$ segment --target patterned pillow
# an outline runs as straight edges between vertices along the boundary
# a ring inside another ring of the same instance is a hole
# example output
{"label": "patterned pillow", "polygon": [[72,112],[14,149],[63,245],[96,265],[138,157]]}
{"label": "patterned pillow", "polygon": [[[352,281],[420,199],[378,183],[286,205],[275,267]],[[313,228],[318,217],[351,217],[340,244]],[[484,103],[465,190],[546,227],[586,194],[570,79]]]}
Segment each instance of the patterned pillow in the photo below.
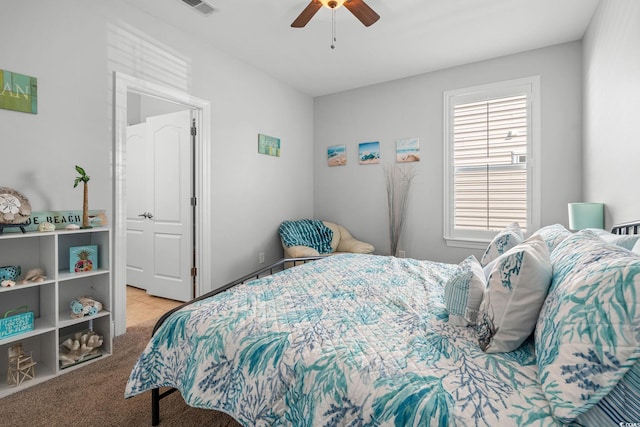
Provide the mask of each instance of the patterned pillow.
{"label": "patterned pillow", "polygon": [[611,234],[609,235],[601,235],[600,237],[607,242],[617,245],[629,250],[632,250],[636,244],[640,241],[640,235],[619,235]]}
{"label": "patterned pillow", "polygon": [[611,425],[620,426],[633,424],[628,420],[640,420],[640,360],[638,360],[611,391],[593,407],[585,413],[579,416],[576,421],[581,425],[588,426],[604,426]]}
{"label": "patterned pillow", "polygon": [[623,248],[605,242],[593,233],[583,230],[565,239],[552,253],[553,278],[549,293],[541,311],[536,328],[535,337],[539,381],[555,417],[567,424],[592,407],[612,389],[640,356],[640,258]]}
{"label": "patterned pillow", "polygon": [[521,243],[523,239],[522,231],[518,223],[514,222],[496,235],[490,243],[484,253],[481,259],[481,265],[484,266],[513,247]]}
{"label": "patterned pillow", "polygon": [[566,229],[563,225],[559,224],[555,224],[553,225],[545,226],[536,231],[533,235],[540,235],[546,243],[548,247],[551,253],[561,242],[572,234],[569,230]]}
{"label": "patterned pillow", "polygon": [[484,274],[479,262],[475,256],[471,255],[461,262],[458,270],[447,282],[444,289],[444,294],[445,304],[449,313],[449,323],[458,326],[462,326],[475,325],[479,307],[481,303],[486,285]]}
{"label": "patterned pillow", "polygon": [[510,352],[518,348],[532,333],[551,281],[552,271],[548,247],[540,235],[532,237],[498,257],[490,274],[478,317],[478,337],[481,348],[488,353]]}
{"label": "patterned pillow", "polygon": [[640,235],[624,235],[614,234],[608,231],[600,229],[590,228],[586,230],[593,232],[605,241],[609,243],[615,244],[629,250],[633,250],[634,246],[640,241]]}

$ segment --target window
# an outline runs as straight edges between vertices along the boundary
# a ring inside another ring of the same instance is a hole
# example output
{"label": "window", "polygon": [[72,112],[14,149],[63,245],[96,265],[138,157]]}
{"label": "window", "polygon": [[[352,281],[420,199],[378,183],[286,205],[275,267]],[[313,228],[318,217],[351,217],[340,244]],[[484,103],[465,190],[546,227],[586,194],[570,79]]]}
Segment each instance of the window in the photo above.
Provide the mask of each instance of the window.
{"label": "window", "polygon": [[481,248],[500,230],[516,220],[524,231],[539,228],[539,174],[536,166],[539,152],[539,76],[477,87],[444,92],[445,178],[445,226],[444,235],[448,245]]}

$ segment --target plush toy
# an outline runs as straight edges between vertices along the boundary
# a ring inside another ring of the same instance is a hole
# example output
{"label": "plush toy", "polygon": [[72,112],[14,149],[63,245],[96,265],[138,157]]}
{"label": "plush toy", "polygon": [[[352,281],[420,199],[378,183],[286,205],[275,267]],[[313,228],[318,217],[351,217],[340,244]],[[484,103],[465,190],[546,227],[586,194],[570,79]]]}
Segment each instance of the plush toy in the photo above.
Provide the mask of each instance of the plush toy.
{"label": "plush toy", "polygon": [[103,337],[90,330],[88,331],[75,333],[72,338],[68,338],[60,345],[59,352],[59,358],[61,366],[65,367],[81,361],[90,356],[98,354],[99,350],[103,343]]}
{"label": "plush toy", "polygon": [[0,282],[0,286],[5,287],[11,287],[16,285],[16,282],[12,280],[3,280]]}
{"label": "plush toy", "polygon": [[102,310],[103,306],[100,302],[90,297],[82,296],[71,301],[70,305],[71,311],[71,318],[81,318],[85,316],[91,316],[95,315]]}

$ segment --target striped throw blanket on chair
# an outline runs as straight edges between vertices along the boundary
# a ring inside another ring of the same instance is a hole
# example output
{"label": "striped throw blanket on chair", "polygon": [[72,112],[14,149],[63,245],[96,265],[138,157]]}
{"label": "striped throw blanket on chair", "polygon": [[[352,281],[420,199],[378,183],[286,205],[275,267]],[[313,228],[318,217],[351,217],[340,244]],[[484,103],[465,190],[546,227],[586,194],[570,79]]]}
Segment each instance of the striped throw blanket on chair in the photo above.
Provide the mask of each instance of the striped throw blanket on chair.
{"label": "striped throw blanket on chair", "polygon": [[297,246],[307,246],[316,249],[320,254],[332,253],[331,243],[333,236],[332,230],[325,226],[322,221],[316,220],[302,219],[304,220],[284,221],[279,228],[279,233],[284,245],[288,247]]}

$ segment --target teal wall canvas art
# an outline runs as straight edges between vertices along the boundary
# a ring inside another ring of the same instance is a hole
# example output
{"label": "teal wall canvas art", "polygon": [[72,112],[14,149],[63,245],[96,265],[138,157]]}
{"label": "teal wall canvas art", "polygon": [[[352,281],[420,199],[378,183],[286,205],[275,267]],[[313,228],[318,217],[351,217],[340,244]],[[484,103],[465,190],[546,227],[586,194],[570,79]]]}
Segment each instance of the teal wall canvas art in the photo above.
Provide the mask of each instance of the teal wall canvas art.
{"label": "teal wall canvas art", "polygon": [[37,78],[4,70],[0,70],[0,109],[4,109],[37,114]]}
{"label": "teal wall canvas art", "polygon": [[281,139],[261,134],[258,134],[258,149],[259,153],[279,157],[280,155],[280,140]]}

